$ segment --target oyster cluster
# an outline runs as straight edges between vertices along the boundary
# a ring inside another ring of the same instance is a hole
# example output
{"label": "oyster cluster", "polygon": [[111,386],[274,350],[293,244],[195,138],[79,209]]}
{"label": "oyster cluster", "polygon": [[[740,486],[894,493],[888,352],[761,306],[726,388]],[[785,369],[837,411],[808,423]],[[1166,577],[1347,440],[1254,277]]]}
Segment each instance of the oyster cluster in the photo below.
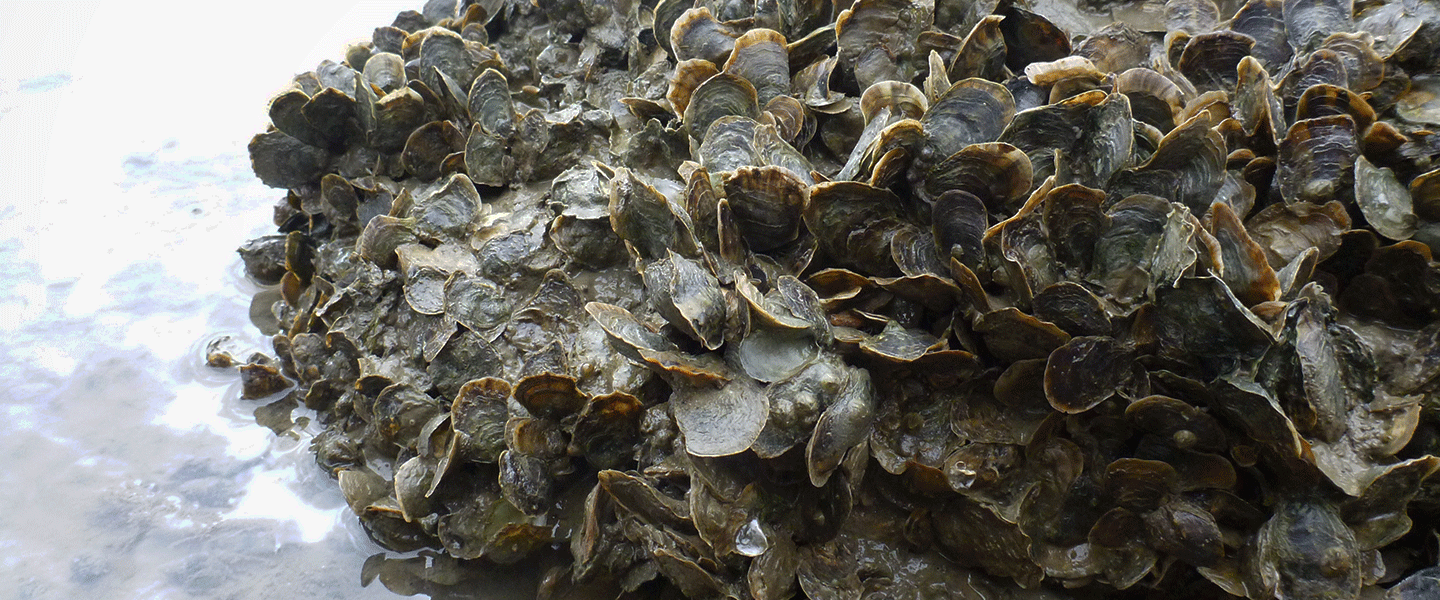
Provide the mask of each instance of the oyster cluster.
{"label": "oyster cluster", "polygon": [[[1097,0],[1066,8],[984,0],[433,0],[295,81],[269,104],[272,128],[250,142],[254,171],[267,185],[290,190],[275,210],[279,232],[242,247],[247,273],[265,285],[252,316],[274,339],[274,354],[240,366],[247,398],[279,398],[256,413],[279,432],[302,403],[324,426],[312,448],[376,543],[463,568],[531,560],[546,566],[542,598],[969,598],[1022,592],[1040,597],[1433,598],[1439,585],[1440,457],[1440,134],[1440,5],[1433,0],[1253,0],[1223,9],[1211,0],[1169,0],[1149,23],[1092,25],[1078,15],[1125,7]],[[455,571],[417,569],[385,583],[412,591],[458,583]]]}

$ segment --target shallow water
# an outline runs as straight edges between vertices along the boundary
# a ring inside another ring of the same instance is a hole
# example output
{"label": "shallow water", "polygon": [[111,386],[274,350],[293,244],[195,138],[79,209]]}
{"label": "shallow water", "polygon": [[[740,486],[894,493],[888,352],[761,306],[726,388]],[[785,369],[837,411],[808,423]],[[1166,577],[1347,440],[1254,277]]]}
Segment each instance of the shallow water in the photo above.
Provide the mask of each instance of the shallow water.
{"label": "shallow water", "polygon": [[379,583],[361,588],[361,565],[381,549],[365,538],[332,482],[308,454],[308,430],[285,438],[255,424],[252,413],[261,403],[241,400],[235,374],[202,366],[204,343],[226,334],[247,352],[268,347],[246,318],[254,286],[244,279],[234,249],[246,239],[271,231],[270,208],[284,193],[264,187],[252,176],[244,144],[266,125],[265,102],[295,74],[340,54],[346,40],[361,38],[415,1],[255,1],[226,12],[179,2],[4,1],[0,3],[0,254],[0,451],[0,598],[396,598]]}

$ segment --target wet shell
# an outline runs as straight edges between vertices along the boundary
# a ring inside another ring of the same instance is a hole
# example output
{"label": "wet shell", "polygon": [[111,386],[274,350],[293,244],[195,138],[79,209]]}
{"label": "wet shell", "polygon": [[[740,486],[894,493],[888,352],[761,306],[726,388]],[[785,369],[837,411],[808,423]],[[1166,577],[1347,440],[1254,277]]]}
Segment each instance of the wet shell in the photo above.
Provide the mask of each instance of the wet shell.
{"label": "wet shell", "polygon": [[1278,299],[1281,291],[1279,281],[1267,260],[1261,247],[1251,239],[1236,213],[1227,204],[1215,203],[1206,217],[1207,229],[1220,246],[1224,269],[1221,277],[1241,302],[1248,306]]}
{"label": "wet shell", "polygon": [[675,23],[681,18],[684,13],[694,7],[694,0],[661,0],[655,4],[652,16],[653,30],[657,44],[668,53],[674,53],[669,32],[671,32]]}
{"label": "wet shell", "polygon": [[723,68],[724,72],[733,74],[746,79],[755,87],[759,104],[766,105],[775,97],[789,93],[790,85],[789,64],[784,36],[774,30],[756,29],[747,32],[736,39],[732,53]]}
{"label": "wet shell", "polygon": [[830,89],[831,77],[838,61],[834,57],[819,60],[805,67],[792,77],[792,94],[816,111],[828,114],[836,114],[845,112],[852,105],[845,95]]}
{"label": "wet shell", "polygon": [[1412,195],[1398,181],[1390,169],[1376,167],[1362,156],[1357,158],[1355,168],[1355,199],[1368,223],[1384,236],[1396,240],[1408,239],[1416,231],[1417,223],[1412,206]]}
{"label": "wet shell", "polygon": [[362,258],[370,261],[383,268],[394,268],[396,264],[396,249],[404,244],[418,241],[415,232],[413,220],[401,219],[387,215],[378,215],[369,221],[356,242],[356,251]]}
{"label": "wet shell", "polygon": [[319,179],[330,159],[329,155],[323,150],[309,145],[280,131],[256,135],[247,146],[251,159],[252,169],[264,184],[274,187],[297,187]]}
{"label": "wet shell", "polygon": [[719,283],[707,268],[694,261],[685,258],[671,251],[665,258],[653,262],[646,266],[643,276],[657,311],[683,333],[701,343],[710,351],[722,344],[726,314],[726,302],[720,291]]}
{"label": "wet shell", "polygon": [[1326,116],[1343,114],[1349,115],[1354,123],[1356,132],[1365,132],[1375,120],[1375,112],[1362,96],[1345,89],[1326,84],[1318,84],[1306,90],[1300,97],[1296,110],[1296,121]]}
{"label": "wet shell", "polygon": [[1155,127],[1164,133],[1174,128],[1176,116],[1183,107],[1183,96],[1178,86],[1171,80],[1153,70],[1137,67],[1119,74],[1116,78],[1114,92],[1126,95],[1129,100],[1134,117]]}
{"label": "wet shell", "polygon": [[517,116],[511,99],[507,79],[496,69],[487,69],[475,79],[469,91],[467,108],[471,119],[481,126],[485,132],[507,139],[515,133]]}
{"label": "wet shell", "polygon": [[1432,76],[1412,78],[1410,90],[1397,99],[1396,108],[1396,113],[1404,119],[1413,123],[1423,123],[1433,125],[1440,125],[1440,77]]}
{"label": "wet shell", "polygon": [[1003,86],[983,79],[973,78],[956,83],[929,107],[919,119],[927,140],[921,154],[933,162],[952,155],[969,145],[995,141],[1002,131],[1004,123],[1008,123],[1015,113],[1014,97]]}
{"label": "wet shell", "polygon": [[426,238],[460,240],[466,237],[484,210],[480,195],[469,178],[465,174],[456,173],[447,178],[438,186],[416,200],[410,212],[417,220],[416,232]]}
{"label": "wet shell", "polygon": [[846,369],[846,375],[841,386],[834,399],[818,419],[813,434],[806,447],[805,455],[809,480],[816,487],[823,487],[842,462],[844,454],[853,447],[863,442],[874,415],[875,405],[875,392],[868,371],[856,369]]}
{"label": "wet shell", "polygon": [[1062,149],[1056,164],[1056,179],[1059,184],[1074,183],[1095,188],[1106,185],[1114,173],[1133,164],[1133,148],[1136,137],[1132,112],[1128,97],[1122,94],[1108,94],[1090,114],[1084,134],[1070,149],[1068,154]]}
{"label": "wet shell", "polygon": [[1289,61],[1293,53],[1286,37],[1283,0],[1249,0],[1236,12],[1230,22],[1230,30],[1250,37],[1256,43],[1251,49],[1251,55],[1255,57],[1267,71],[1276,71]]}
{"label": "wet shell", "polygon": [[914,57],[914,39],[927,25],[928,16],[922,6],[903,0],[858,0],[848,9],[838,14],[835,29],[839,63],[853,69],[854,77],[860,89],[866,89],[877,82],[889,80],[909,81],[917,68],[909,62],[917,58],[923,61],[925,56]]}
{"label": "wet shell", "polygon": [[984,337],[989,350],[1007,362],[1047,357],[1053,350],[1062,346],[1070,340],[1070,336],[1052,324],[1041,321],[1014,308],[1006,308],[981,316],[975,323],[975,330]]}
{"label": "wet shell", "polygon": [[424,101],[420,94],[405,86],[383,96],[375,102],[373,128],[368,130],[371,146],[383,151],[395,151],[403,148],[410,134],[427,121],[427,109]]}
{"label": "wet shell", "polygon": [[1180,57],[1177,67],[1186,77],[1200,89],[1233,89],[1236,81],[1236,67],[1242,58],[1250,55],[1255,42],[1250,36],[1230,31],[1219,31],[1194,36],[1187,43]]}
{"label": "wet shell", "polygon": [[1352,197],[1354,165],[1358,152],[1354,120],[1348,115],[1331,115],[1297,122],[1291,126],[1279,149],[1276,182],[1282,196],[1288,203],[1305,202],[1320,204],[1332,199]]}
{"label": "wet shell", "polygon": [[1359,593],[1361,574],[1360,560],[1353,533],[1326,504],[1291,500],[1281,505],[1261,529],[1255,542],[1255,573],[1264,590],[1280,597],[1313,597],[1335,594],[1341,597],[1356,597]]}
{"label": "wet shell", "polygon": [[721,73],[711,77],[694,90],[683,113],[683,120],[687,130],[693,138],[702,139],[712,123],[724,116],[740,116],[754,119],[759,116],[758,96],[753,85],[746,79],[726,73]]}
{"label": "wet shell", "polygon": [[1286,31],[1292,47],[1296,50],[1297,54],[1315,49],[1326,37],[1335,32],[1346,32],[1353,31],[1353,6],[1349,0],[1284,0],[1283,5],[1283,15]]}
{"label": "wet shell", "polygon": [[1003,13],[1005,18],[1000,24],[1007,50],[1006,63],[1013,72],[1022,72],[1025,66],[1033,62],[1047,62],[1057,60],[1069,54],[1071,50],[1070,40],[1064,31],[1042,15],[1017,7],[1012,6]]}
{"label": "wet shell", "polygon": [[924,93],[911,84],[895,81],[882,81],[868,87],[861,97],[860,108],[867,124],[875,120],[885,108],[888,116],[881,125],[888,125],[899,119],[907,118],[918,119],[928,110],[929,104]]}
{"label": "wet shell", "polygon": [[685,438],[686,450],[696,456],[725,456],[745,451],[755,442],[765,425],[768,407],[763,388],[753,380],[739,379],[720,387],[681,388],[675,391],[670,400],[677,424]]}
{"label": "wet shell", "polygon": [[1374,50],[1374,38],[1369,33],[1349,33],[1345,31],[1339,31],[1329,35],[1321,44],[1321,48],[1336,52],[1341,58],[1346,68],[1347,78],[1351,86],[1358,91],[1372,90],[1382,82],[1386,69],[1382,57]]}
{"label": "wet shell", "polygon": [[1220,17],[1220,10],[1212,0],[1167,0],[1164,5],[1164,18],[1167,30],[1176,31],[1183,31],[1193,36],[1204,34],[1214,29]]}
{"label": "wet shell", "polygon": [[1277,145],[1283,140],[1288,127],[1285,126],[1283,107],[1273,91],[1273,85],[1268,74],[1260,62],[1250,57],[1241,60],[1237,67],[1238,78],[1232,105],[1235,116],[1240,122],[1246,133],[1252,137],[1259,136],[1267,143]]}
{"label": "wet shell", "polygon": [[675,19],[670,31],[670,47],[678,60],[701,59],[717,64],[722,64],[731,53],[735,44],[735,40],[740,34],[717,20],[706,6],[687,10]]}
{"label": "wet shell", "polygon": [[421,45],[419,67],[422,81],[432,90],[440,91],[446,87],[440,78],[442,75],[451,79],[464,89],[468,89],[469,83],[475,79],[480,61],[472,54],[461,37],[447,30],[438,28],[430,30]]}
{"label": "wet shell", "polygon": [[1225,164],[1225,144],[1223,138],[1209,126],[1207,115],[1199,114],[1182,123],[1163,137],[1154,154],[1144,163],[1136,167],[1119,171],[1109,183],[1107,191],[1112,199],[1136,193],[1157,194],[1185,205],[1195,212],[1203,214],[1223,183],[1223,172]]}
{"label": "wet shell", "polygon": [[981,199],[990,213],[998,215],[1011,215],[1017,210],[1031,189],[1033,176],[1029,158],[1019,149],[1004,143],[986,143],[967,146],[933,166],[924,179],[923,195],[934,198],[950,189],[967,191]]}
{"label": "wet shell", "polygon": [[689,104],[690,99],[696,88],[712,77],[720,72],[714,63],[703,59],[692,59],[679,62],[670,76],[668,90],[666,96],[676,114],[684,114]]}
{"label": "wet shell", "polygon": [[532,415],[537,417],[557,420],[577,413],[587,401],[576,387],[576,382],[571,378],[562,375],[550,374],[540,374],[524,378],[516,383],[513,393],[515,400],[519,403]]}
{"label": "wet shell", "polygon": [[1078,337],[1071,340],[1050,354],[1045,372],[1045,392],[1050,404],[1061,412],[1074,413],[1086,411],[1111,397],[1128,381],[1132,373],[1130,367],[1134,352],[1110,337]]}
{"label": "wet shell", "polygon": [[312,146],[323,148],[330,146],[323,133],[303,115],[303,108],[310,100],[310,96],[300,89],[291,89],[271,99],[268,112],[271,121],[277,129],[294,138]]}
{"label": "wet shell", "polygon": [[402,162],[408,172],[415,176],[430,179],[438,178],[442,172],[452,168],[450,161],[451,155],[459,155],[465,151],[466,137],[461,131],[448,121],[433,121],[418,128],[407,138],[402,155]]}
{"label": "wet shell", "polygon": [[1047,287],[1034,296],[1032,303],[1034,313],[1037,318],[1054,324],[1061,329],[1072,336],[1090,336],[1106,334],[1111,330],[1111,323],[1104,300],[1083,286],[1074,282],[1066,281]]}
{"label": "wet shell", "polygon": [[1321,84],[1328,84],[1340,87],[1348,87],[1348,75],[1346,71],[1343,58],[1337,53],[1327,49],[1321,49],[1309,54],[1300,65],[1289,72],[1280,83],[1287,110],[1291,109],[1298,100],[1300,94],[1311,86]]}
{"label": "wet shell", "polygon": [[1045,196],[1042,217],[1052,252],[1063,269],[1077,279],[1082,278],[1090,271],[1095,246],[1101,232],[1108,228],[1109,220],[1102,208],[1105,198],[1103,191],[1078,184],[1070,184],[1054,188]]}
{"label": "wet shell", "polygon": [[1417,176],[1410,184],[1410,194],[1416,216],[1427,221],[1440,221],[1440,169],[1436,169]]}
{"label": "wet shell", "polygon": [[366,82],[380,89],[382,93],[392,92],[404,86],[407,80],[404,68],[404,59],[397,54],[389,52],[378,52],[371,55],[363,67],[363,72]]}
{"label": "wet shell", "polygon": [[1074,49],[1074,55],[1088,58],[1100,73],[1121,73],[1133,68],[1139,68],[1148,63],[1155,41],[1145,34],[1120,21],[1108,24],[1077,44]]}
{"label": "wet shell", "polygon": [[1106,93],[1097,90],[1078,95],[1059,103],[1017,112],[996,141],[1009,144],[1025,152],[1032,166],[1034,181],[1042,181],[1056,172],[1055,149],[1069,150],[1084,139],[1074,132],[1086,130],[1095,107],[1105,100]]}
{"label": "wet shell", "polygon": [[985,205],[977,196],[963,190],[953,189],[940,195],[935,201],[932,216],[932,232],[940,257],[953,258],[973,271],[982,269],[986,261],[983,245],[983,236],[989,225]]}
{"label": "wet shell", "polygon": [[1000,15],[988,15],[975,24],[948,65],[947,74],[950,80],[957,81],[972,78],[979,78],[998,81],[1003,79],[1007,53],[1004,38],[1000,25],[1004,17]]}
{"label": "wet shell", "polygon": [[808,185],[788,170],[777,167],[745,167],[725,175],[723,180],[724,194],[734,212],[735,221],[750,248],[758,252],[769,251],[795,240],[798,234],[804,208],[808,201]]}
{"label": "wet shell", "polygon": [[[810,187],[810,200],[804,212],[804,221],[807,227],[816,237],[820,249],[839,260],[867,272],[884,275],[899,274],[889,251],[888,241],[884,236],[888,233],[879,229],[886,224],[899,223],[896,218],[900,201],[892,192],[856,182],[827,182]],[[851,232],[869,228],[875,232],[876,236],[852,236]]]}

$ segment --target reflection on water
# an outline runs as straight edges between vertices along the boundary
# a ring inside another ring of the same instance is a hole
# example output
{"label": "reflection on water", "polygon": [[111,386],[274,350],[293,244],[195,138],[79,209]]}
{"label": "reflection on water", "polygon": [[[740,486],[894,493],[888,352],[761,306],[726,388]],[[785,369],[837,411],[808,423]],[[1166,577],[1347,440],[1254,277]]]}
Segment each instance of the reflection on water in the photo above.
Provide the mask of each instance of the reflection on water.
{"label": "reflection on water", "polygon": [[[253,403],[240,401],[236,377],[200,365],[200,341],[223,332],[258,350],[262,342],[246,323],[249,290],[233,275],[240,269],[232,248],[266,220],[265,191],[245,182],[246,161],[241,153],[185,157],[183,143],[127,159],[125,178],[106,199],[124,212],[95,207],[93,237],[59,257],[70,217],[24,206],[11,208],[30,231],[23,237],[9,237],[0,257],[0,275],[16,293],[7,297],[0,360],[6,419],[0,420],[0,452],[9,460],[0,475],[0,548],[7,549],[0,586],[19,598],[56,598],[92,595],[109,598],[232,597],[392,597],[381,589],[360,590],[358,569],[374,548],[354,526],[333,484],[314,465],[303,439],[278,438],[252,422]],[[25,113],[29,104],[64,91],[64,86],[21,99],[6,120]],[[105,232],[106,227],[125,229],[127,234]]]}

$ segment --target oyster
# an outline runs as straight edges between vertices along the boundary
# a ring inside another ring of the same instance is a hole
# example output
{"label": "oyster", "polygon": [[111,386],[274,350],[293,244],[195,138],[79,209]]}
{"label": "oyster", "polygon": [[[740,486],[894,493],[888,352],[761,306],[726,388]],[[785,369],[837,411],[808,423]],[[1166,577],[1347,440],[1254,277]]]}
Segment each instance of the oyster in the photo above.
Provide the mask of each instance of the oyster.
{"label": "oyster", "polygon": [[[1096,597],[1421,598],[1433,589],[1440,467],[1440,135],[1434,134],[1440,11],[1431,0],[1171,0],[1141,9],[1091,0],[1076,5],[915,0],[432,1],[296,80],[268,105],[272,126],[249,145],[260,181],[287,191],[274,210],[280,229],[239,249],[247,274],[262,286],[251,315],[273,338],[273,356],[215,357],[216,368],[235,368],[262,424],[293,433],[292,410],[314,411],[316,457],[376,543],[461,571],[516,562],[547,565],[539,597],[850,598]],[[376,562],[366,572],[404,593],[416,567],[404,560]],[[1104,24],[1095,10],[1146,19]],[[484,579],[444,573],[457,589]]]}

